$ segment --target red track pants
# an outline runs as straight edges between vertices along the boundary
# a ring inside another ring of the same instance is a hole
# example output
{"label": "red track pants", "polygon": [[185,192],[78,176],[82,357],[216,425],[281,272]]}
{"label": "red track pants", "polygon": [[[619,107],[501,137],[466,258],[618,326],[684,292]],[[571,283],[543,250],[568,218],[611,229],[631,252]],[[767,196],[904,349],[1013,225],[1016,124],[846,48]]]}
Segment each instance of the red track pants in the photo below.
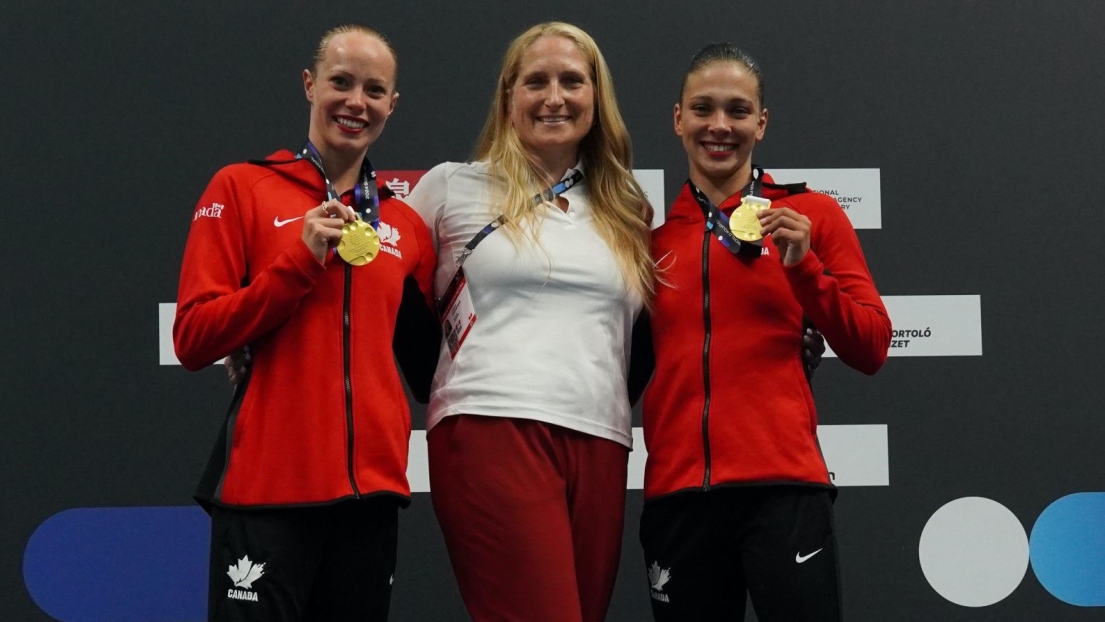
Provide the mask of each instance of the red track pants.
{"label": "red track pants", "polygon": [[475,622],[601,622],[607,612],[619,563],[624,517],[628,448],[615,442],[538,421],[462,414],[446,418],[428,433],[431,495],[465,605]]}

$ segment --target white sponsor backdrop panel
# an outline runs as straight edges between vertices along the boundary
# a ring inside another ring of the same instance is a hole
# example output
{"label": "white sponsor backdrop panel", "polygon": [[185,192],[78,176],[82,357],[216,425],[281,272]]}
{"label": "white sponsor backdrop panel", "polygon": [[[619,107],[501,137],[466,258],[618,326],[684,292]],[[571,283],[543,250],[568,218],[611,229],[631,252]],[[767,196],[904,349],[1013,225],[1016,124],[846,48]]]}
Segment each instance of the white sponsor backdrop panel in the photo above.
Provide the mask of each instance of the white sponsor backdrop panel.
{"label": "white sponsor backdrop panel", "polygon": [[172,331],[177,306],[176,303],[158,303],[158,310],[159,342],[159,353],[160,365],[181,365],[175,354],[175,349],[173,344]]}
{"label": "white sponsor backdrop panel", "polygon": [[[836,486],[889,486],[887,425],[820,425],[818,430],[822,451]],[[412,492],[429,492],[429,483],[426,438],[426,431],[416,430],[411,435],[409,455],[408,478]],[[633,428],[634,449],[629,455],[627,489],[638,490],[643,488],[645,462],[647,457],[643,435],[643,428]]]}
{"label": "white sponsor backdrop panel", "polygon": [[825,168],[823,169],[771,169],[767,171],[776,183],[789,183],[806,182],[809,189],[831,195],[840,203],[856,229],[881,229],[881,183],[880,168]]}
{"label": "white sponsor backdrop panel", "polygon": [[[888,311],[894,331],[889,356],[982,356],[981,303],[979,295],[934,295],[930,296],[886,296],[882,299]],[[835,357],[831,349],[827,347],[826,356]]]}
{"label": "white sponsor backdrop panel", "polygon": [[884,424],[872,424],[868,425],[818,425],[818,434],[822,452],[834,482],[838,486],[889,486],[888,427]]}
{"label": "white sponsor backdrop panel", "polygon": [[664,169],[634,169],[633,173],[634,177],[644,192],[654,211],[652,226],[654,228],[658,227],[664,223],[667,203],[664,194]]}
{"label": "white sponsor backdrop panel", "polygon": [[407,471],[408,482],[412,493],[429,492],[430,488],[428,465],[428,447],[425,430],[412,430],[409,445],[409,459]]}

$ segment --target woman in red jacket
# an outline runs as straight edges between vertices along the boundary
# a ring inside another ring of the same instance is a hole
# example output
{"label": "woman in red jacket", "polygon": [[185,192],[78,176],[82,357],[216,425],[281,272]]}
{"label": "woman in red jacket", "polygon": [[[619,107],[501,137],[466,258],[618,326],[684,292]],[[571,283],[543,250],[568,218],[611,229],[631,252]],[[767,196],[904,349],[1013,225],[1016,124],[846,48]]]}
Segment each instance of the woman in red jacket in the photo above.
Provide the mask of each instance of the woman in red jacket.
{"label": "woman in red jacket", "polygon": [[320,42],[311,68],[303,71],[303,85],[311,109],[307,143],[296,152],[281,150],[266,160],[227,166],[214,176],[194,213],[182,266],[174,338],[177,355],[187,369],[200,369],[248,345],[253,366],[239,386],[195,497],[212,515],[208,621],[387,620],[396,557],[397,508],[410,502],[406,471],[410,421],[407,400],[393,360],[393,336],[401,335],[412,314],[396,315],[402,302],[428,318],[430,353],[440,336],[421,292],[429,293],[435,258],[429,234],[418,215],[378,183],[367,154],[395,107],[396,56],[384,36],[368,26],[350,25],[329,30]]}
{"label": "woman in red jacket", "polygon": [[816,411],[802,361],[802,335],[809,324],[816,326],[843,362],[869,375],[877,371],[886,359],[892,328],[850,223],[839,205],[827,195],[807,191],[803,185],[777,185],[752,162],[753,148],[764,136],[768,121],[759,66],[740,49],[724,43],[704,47],[691,61],[674,112],[674,127],[687,153],[690,177],[651,244],[661,273],[651,317],[656,373],[644,396],[643,416],[648,454],[641,535],[656,620],[741,620],[749,593],[760,622],[839,621],[841,602],[832,512],[833,488],[818,444]]}

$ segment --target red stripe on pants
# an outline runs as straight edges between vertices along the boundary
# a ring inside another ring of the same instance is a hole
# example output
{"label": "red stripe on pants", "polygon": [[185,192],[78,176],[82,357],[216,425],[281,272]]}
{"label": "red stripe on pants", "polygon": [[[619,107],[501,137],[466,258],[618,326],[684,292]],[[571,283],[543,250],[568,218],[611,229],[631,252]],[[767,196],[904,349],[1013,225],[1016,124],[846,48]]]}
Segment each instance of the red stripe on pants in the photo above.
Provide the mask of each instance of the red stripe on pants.
{"label": "red stripe on pants", "polygon": [[628,449],[616,442],[537,421],[510,418],[463,415],[447,417],[428,433],[431,496],[465,605],[474,622],[601,622],[606,615],[619,563],[624,516]]}

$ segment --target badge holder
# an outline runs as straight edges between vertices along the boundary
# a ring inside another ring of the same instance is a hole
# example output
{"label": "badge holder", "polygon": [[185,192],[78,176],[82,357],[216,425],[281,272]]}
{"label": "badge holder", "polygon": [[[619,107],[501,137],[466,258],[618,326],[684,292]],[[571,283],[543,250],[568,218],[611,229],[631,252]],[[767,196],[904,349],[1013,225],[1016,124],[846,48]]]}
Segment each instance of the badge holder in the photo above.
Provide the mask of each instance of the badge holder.
{"label": "badge holder", "polygon": [[475,322],[477,318],[463,267],[459,267],[444,295],[438,302],[437,308],[442,326],[442,330],[451,358],[455,359],[456,355]]}
{"label": "badge holder", "polygon": [[[456,356],[477,318],[463,267],[464,263],[480,242],[506,222],[505,216],[501,215],[476,234],[464,248],[457,260],[457,270],[444,294],[437,302],[437,309],[442,325],[442,331],[452,359]],[[533,201],[535,205],[553,201],[559,196],[583,180],[583,174],[575,169],[570,177],[534,196]]]}

